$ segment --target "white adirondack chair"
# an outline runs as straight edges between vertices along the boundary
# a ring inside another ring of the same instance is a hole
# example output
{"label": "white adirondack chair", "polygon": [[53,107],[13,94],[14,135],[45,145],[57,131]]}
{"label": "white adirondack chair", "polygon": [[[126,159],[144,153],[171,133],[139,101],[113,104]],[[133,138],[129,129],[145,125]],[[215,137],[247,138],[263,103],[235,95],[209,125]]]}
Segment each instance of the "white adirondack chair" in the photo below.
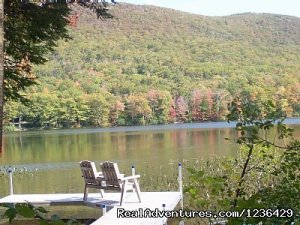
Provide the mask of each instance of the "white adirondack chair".
{"label": "white adirondack chair", "polygon": [[88,188],[100,189],[100,192],[102,199],[104,194],[103,189],[101,183],[103,179],[103,177],[102,173],[97,171],[95,164],[96,163],[86,160],[84,160],[80,162],[80,165],[83,177],[85,182],[84,195],[83,200],[86,201],[88,196]]}
{"label": "white adirondack chair", "polygon": [[101,178],[105,183],[105,187],[103,186],[101,187],[105,190],[107,190],[120,191],[121,193],[120,205],[124,204],[123,203],[124,196],[128,190],[130,190],[135,191],[139,200],[140,203],[141,201],[141,194],[139,184],[137,180],[140,176],[141,175],[136,175],[125,177],[124,178],[124,174],[120,174],[119,169],[117,163],[107,161],[100,164],[103,178]]}

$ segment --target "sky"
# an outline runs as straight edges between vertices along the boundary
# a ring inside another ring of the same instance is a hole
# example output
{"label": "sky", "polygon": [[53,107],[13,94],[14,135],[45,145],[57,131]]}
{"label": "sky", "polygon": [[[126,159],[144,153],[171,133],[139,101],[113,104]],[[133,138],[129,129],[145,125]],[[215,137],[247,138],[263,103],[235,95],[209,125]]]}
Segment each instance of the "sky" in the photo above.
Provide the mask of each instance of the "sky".
{"label": "sky", "polygon": [[145,4],[171,8],[192,13],[208,16],[224,16],[239,13],[249,12],[253,12],[262,13],[262,12],[279,14],[295,16],[300,17],[300,0],[120,0],[120,2],[123,2],[141,5]]}

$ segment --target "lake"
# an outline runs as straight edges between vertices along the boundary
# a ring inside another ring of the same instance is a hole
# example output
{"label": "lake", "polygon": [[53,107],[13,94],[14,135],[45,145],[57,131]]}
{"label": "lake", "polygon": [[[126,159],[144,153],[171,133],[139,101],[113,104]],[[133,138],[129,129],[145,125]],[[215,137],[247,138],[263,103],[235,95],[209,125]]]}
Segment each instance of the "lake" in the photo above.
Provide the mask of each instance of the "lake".
{"label": "lake", "polygon": [[[148,170],[148,174],[167,176],[171,173],[176,173],[178,160],[182,162],[215,156],[236,156],[238,148],[232,141],[225,140],[225,138],[235,139],[234,123],[220,122],[204,122],[206,123],[178,124],[151,126],[125,127],[82,129],[27,131],[6,133],[4,137],[4,150],[0,156],[0,169],[5,170],[4,166],[11,165],[16,167],[17,171],[14,177],[14,193],[36,193],[83,192],[83,182],[78,162],[85,159],[95,161],[98,166],[100,162],[107,160],[118,162],[121,172],[129,173],[132,165],[136,166],[137,172]],[[8,178],[0,177],[1,182],[0,197],[8,195]],[[300,137],[300,119],[288,119],[287,122],[295,128],[295,137]]]}

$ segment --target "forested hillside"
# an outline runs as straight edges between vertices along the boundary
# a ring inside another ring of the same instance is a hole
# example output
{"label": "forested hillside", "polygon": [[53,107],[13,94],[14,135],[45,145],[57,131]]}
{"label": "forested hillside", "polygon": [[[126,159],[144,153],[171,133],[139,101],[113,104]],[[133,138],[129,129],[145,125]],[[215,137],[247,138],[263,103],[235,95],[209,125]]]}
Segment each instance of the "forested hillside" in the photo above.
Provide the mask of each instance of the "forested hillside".
{"label": "forested hillside", "polygon": [[242,14],[223,17],[208,17],[152,6],[138,6],[127,4],[119,4],[110,7],[114,19],[100,20],[91,10],[78,6],[73,6],[73,14],[78,14],[78,20],[75,27],[69,27],[72,40],[59,42],[55,52],[48,56],[49,60],[45,65],[34,67],[39,84],[27,90],[27,98],[32,101],[26,106],[15,102],[7,102],[6,107],[6,123],[20,117],[32,126],[70,127],[77,126],[107,126],[141,124],[154,124],[224,119],[227,108],[233,97],[241,95],[253,100],[264,101],[270,99],[274,100],[283,113],[289,116],[300,116],[300,18],[268,14]]}

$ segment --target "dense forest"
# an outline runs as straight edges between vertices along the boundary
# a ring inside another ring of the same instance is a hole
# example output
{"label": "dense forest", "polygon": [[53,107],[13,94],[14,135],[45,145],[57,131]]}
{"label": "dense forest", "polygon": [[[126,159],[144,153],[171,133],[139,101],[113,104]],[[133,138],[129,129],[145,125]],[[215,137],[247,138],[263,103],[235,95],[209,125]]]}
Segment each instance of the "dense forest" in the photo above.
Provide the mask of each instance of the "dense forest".
{"label": "dense forest", "polygon": [[110,11],[115,17],[111,19],[99,19],[91,10],[77,5],[72,7],[72,13],[78,20],[69,27],[71,40],[59,41],[54,53],[50,54],[47,62],[43,65],[35,66],[34,70],[38,84],[28,88],[24,94],[30,101],[25,104],[18,102],[7,102],[5,106],[5,121],[7,125],[17,121],[26,121],[26,126],[41,127],[117,126],[139,124],[159,124],[179,122],[186,122],[224,119],[227,112],[227,106],[235,96],[244,96],[251,100],[262,102],[272,99],[285,116],[300,116],[300,18],[280,15],[247,13],[223,17],[207,17],[154,6],[139,6],[122,3],[110,7]]}

